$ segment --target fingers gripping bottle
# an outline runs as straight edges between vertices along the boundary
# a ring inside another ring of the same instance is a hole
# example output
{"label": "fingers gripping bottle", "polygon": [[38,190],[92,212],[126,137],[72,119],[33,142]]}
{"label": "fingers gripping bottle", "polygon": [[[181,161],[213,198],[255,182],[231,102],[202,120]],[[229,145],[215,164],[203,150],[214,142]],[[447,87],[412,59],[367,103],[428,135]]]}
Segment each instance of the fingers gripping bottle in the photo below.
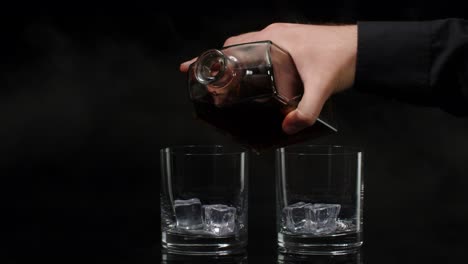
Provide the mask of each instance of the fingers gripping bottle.
{"label": "fingers gripping bottle", "polygon": [[188,73],[188,92],[197,117],[232,137],[236,141],[257,151],[273,147],[278,147],[297,143],[338,131],[332,121],[332,113],[328,101],[315,124],[294,135],[287,135],[282,130],[282,121],[287,114],[296,108],[303,94],[303,84],[292,59],[289,53],[270,41],[260,41],[229,46],[221,49],[210,49],[201,54],[195,62],[191,64]]}

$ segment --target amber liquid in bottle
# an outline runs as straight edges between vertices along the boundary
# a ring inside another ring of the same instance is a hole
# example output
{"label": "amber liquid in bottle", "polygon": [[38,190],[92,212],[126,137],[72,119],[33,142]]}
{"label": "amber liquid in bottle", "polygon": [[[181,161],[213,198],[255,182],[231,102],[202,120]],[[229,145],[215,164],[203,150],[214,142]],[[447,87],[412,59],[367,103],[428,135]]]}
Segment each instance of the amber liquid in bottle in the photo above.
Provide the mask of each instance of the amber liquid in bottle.
{"label": "amber liquid in bottle", "polygon": [[287,135],[282,130],[282,124],[285,114],[286,106],[273,99],[263,103],[248,102],[229,107],[219,108],[207,103],[198,102],[194,104],[197,117],[211,125],[219,129],[222,133],[229,134],[235,140],[240,143],[251,147],[258,152],[272,147],[278,147],[296,143],[312,138],[314,138],[330,134],[330,129],[322,123],[316,123],[312,126],[294,135]]}
{"label": "amber liquid in bottle", "polygon": [[[294,135],[289,135],[283,132],[282,127],[282,123],[286,115],[291,111],[295,109],[295,105],[289,105],[272,96],[255,100],[248,100],[234,104],[219,107],[214,104],[201,101],[194,102],[194,106],[197,117],[216,128],[222,133],[229,135],[237,142],[250,147],[257,152],[274,147],[279,147],[296,143],[312,138],[316,138],[325,135],[330,134],[330,128],[318,121],[312,126]],[[256,87],[247,87],[253,83],[257,85],[269,85],[264,83],[268,81],[268,76],[252,76],[252,78],[257,78],[257,82],[241,82],[244,91],[252,90]]]}

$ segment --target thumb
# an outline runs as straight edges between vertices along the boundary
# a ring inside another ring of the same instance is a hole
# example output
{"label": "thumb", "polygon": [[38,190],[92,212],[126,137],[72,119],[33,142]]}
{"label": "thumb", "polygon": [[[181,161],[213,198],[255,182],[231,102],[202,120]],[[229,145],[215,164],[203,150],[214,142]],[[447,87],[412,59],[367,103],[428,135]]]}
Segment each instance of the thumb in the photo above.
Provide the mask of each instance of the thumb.
{"label": "thumb", "polygon": [[328,96],[327,89],[323,89],[324,85],[316,82],[311,82],[307,83],[304,83],[304,94],[296,109],[288,113],[284,119],[282,125],[283,131],[287,134],[294,134],[314,124],[319,115],[322,108]]}

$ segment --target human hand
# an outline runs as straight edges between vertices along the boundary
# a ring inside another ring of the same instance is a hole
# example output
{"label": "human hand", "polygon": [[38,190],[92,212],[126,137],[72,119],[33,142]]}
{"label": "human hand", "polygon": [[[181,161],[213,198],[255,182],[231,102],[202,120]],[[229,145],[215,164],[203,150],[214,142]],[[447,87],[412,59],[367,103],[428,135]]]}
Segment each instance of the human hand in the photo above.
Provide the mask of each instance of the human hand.
{"label": "human hand", "polygon": [[[357,25],[337,26],[330,26],[297,24],[275,23],[260,31],[248,33],[228,38],[225,42],[224,46],[257,41],[270,40],[290,53],[295,63],[300,76],[304,84],[304,94],[296,109],[287,114],[282,125],[283,131],[288,134],[294,134],[307,127],[313,125],[318,117],[323,106],[328,98],[333,94],[351,87],[354,81],[356,64],[357,46]],[[186,72],[189,66],[195,59],[181,64],[180,71]]]}

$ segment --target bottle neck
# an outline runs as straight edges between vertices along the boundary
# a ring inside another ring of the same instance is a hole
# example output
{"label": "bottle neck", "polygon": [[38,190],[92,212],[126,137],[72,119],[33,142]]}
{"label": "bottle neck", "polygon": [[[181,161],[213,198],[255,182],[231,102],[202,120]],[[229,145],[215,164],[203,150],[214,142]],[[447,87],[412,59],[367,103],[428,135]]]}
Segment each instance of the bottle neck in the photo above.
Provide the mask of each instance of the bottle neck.
{"label": "bottle neck", "polygon": [[205,52],[199,57],[196,63],[195,68],[195,76],[198,81],[202,84],[220,88],[224,87],[234,78],[232,68],[234,62],[229,58],[221,51],[216,49],[212,49]]}

